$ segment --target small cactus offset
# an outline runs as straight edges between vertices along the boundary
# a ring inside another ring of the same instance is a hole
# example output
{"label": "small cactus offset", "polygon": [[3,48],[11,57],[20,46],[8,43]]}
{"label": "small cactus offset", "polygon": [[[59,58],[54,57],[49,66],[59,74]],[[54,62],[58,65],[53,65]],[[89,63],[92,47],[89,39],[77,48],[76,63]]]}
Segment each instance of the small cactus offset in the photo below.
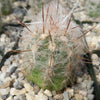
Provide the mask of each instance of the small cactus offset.
{"label": "small cactus offset", "polygon": [[7,15],[11,13],[12,11],[12,1],[10,0],[0,0],[0,1],[2,5],[1,9],[2,15]]}
{"label": "small cactus offset", "polygon": [[28,78],[28,79],[32,81],[40,87],[46,89],[46,88],[52,90],[60,91],[61,90],[65,87],[73,83],[75,79],[76,75],[77,69],[78,68],[84,65],[84,63],[81,58],[82,54],[84,54],[88,49],[87,45],[84,38],[84,34],[82,34],[81,29],[72,19],[71,16],[71,12],[67,11],[69,10],[64,8],[60,5],[60,3],[55,0],[49,3],[48,4],[48,5],[42,7],[42,11],[38,14],[36,19],[30,23],[30,25],[23,29],[22,37],[23,39],[21,45],[20,43],[21,49],[28,50],[30,51],[25,53],[24,52],[23,57],[24,62],[23,65],[26,70],[26,75]]}

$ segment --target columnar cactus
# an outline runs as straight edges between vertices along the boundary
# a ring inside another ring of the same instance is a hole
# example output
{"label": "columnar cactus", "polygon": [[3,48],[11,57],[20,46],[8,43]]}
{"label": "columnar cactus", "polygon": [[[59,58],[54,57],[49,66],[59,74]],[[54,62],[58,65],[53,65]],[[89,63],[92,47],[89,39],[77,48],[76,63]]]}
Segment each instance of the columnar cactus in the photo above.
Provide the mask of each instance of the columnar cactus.
{"label": "columnar cactus", "polygon": [[1,4],[2,4],[2,8],[1,9],[2,15],[7,15],[11,13],[12,11],[12,4],[11,0],[0,0]]}
{"label": "columnar cactus", "polygon": [[87,49],[88,49],[84,38],[80,28],[79,27],[71,18],[71,13],[67,11],[68,9],[63,8],[56,0],[51,2],[47,5],[42,7],[42,11],[38,14],[35,20],[35,21],[31,22],[29,26],[23,30],[22,37],[23,39],[21,44],[20,45],[23,51],[23,47],[24,49],[25,50],[29,50],[31,51],[23,54],[24,55],[23,59],[24,61],[23,65],[26,70],[26,76],[32,81],[38,85],[42,88],[45,88],[58,91],[69,85],[74,81],[76,73],[77,72],[76,69],[84,65],[84,63],[81,58],[82,58],[81,55],[85,53]]}

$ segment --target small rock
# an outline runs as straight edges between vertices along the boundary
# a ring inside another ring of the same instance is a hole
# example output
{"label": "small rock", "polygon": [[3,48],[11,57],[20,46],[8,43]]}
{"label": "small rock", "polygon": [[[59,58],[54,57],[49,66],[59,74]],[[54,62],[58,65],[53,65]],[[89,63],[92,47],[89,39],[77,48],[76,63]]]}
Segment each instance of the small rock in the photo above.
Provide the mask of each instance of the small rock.
{"label": "small rock", "polygon": [[89,91],[88,89],[88,94],[92,94],[94,90],[94,87],[92,87]]}
{"label": "small rock", "polygon": [[49,100],[57,100],[52,97],[49,97]]}
{"label": "small rock", "polygon": [[26,89],[24,88],[20,90],[14,89],[16,88],[11,88],[10,93],[12,95],[18,95],[25,94],[26,93]]}
{"label": "small rock", "polygon": [[9,77],[5,78],[4,82],[0,85],[0,89],[1,87],[3,89],[11,86],[11,79],[12,78]]}
{"label": "small rock", "polygon": [[10,74],[12,74],[16,71],[17,67],[15,66],[10,69]]}
{"label": "small rock", "polygon": [[8,93],[7,95],[3,95],[0,97],[4,100],[6,100],[8,96]]}
{"label": "small rock", "polygon": [[79,77],[77,79],[77,83],[81,83],[83,79]]}
{"label": "small rock", "polygon": [[69,100],[69,95],[67,91],[66,90],[63,94],[64,99],[62,100]]}
{"label": "small rock", "polygon": [[18,89],[22,89],[24,87],[23,84],[23,83],[16,79],[13,85],[14,87],[14,88]]}
{"label": "small rock", "polygon": [[26,93],[26,99],[29,100],[36,100],[35,97],[35,96],[34,92],[30,92],[32,93]]}
{"label": "small rock", "polygon": [[87,91],[81,90],[80,89],[79,94],[83,96],[87,96]]}
{"label": "small rock", "polygon": [[14,96],[14,100],[29,100],[27,99],[26,98],[26,97],[23,93],[22,95]]}
{"label": "small rock", "polygon": [[39,91],[40,89],[36,84],[33,89],[33,90],[36,95]]}
{"label": "small rock", "polygon": [[33,91],[33,87],[28,83],[25,83],[24,86],[25,88],[28,92]]}
{"label": "small rock", "polygon": [[17,73],[13,73],[11,76],[12,79],[17,79],[18,78],[18,74]]}
{"label": "small rock", "polygon": [[75,94],[75,99],[78,100],[83,100],[83,96],[79,94]]}
{"label": "small rock", "polygon": [[4,72],[0,74],[0,80],[4,80],[6,78],[7,74],[8,73]]}
{"label": "small rock", "polygon": [[18,77],[24,79],[24,76],[22,72],[18,72]]}
{"label": "small rock", "polygon": [[98,61],[98,57],[97,54],[92,54],[92,57],[90,57],[94,60]]}
{"label": "small rock", "polygon": [[100,73],[97,75],[96,76],[97,80],[100,85]]}
{"label": "small rock", "polygon": [[88,80],[87,83],[87,88],[88,90],[92,88],[91,87],[93,86],[93,81],[89,80],[91,81]]}
{"label": "small rock", "polygon": [[3,66],[1,69],[2,72],[6,72],[8,68],[8,66]]}
{"label": "small rock", "polygon": [[39,93],[39,94],[35,96],[35,100],[48,100],[48,97],[43,94],[44,93]]}
{"label": "small rock", "polygon": [[88,96],[88,100],[94,100],[94,95],[93,94],[89,94]]}
{"label": "small rock", "polygon": [[70,89],[68,90],[69,98],[70,98],[74,96],[74,89]]}
{"label": "small rock", "polygon": [[54,99],[61,100],[63,100],[63,94],[58,94],[54,96]]}
{"label": "small rock", "polygon": [[5,95],[9,94],[10,90],[10,87],[4,89],[0,89],[0,95]]}
{"label": "small rock", "polygon": [[56,95],[56,91],[52,91],[52,95],[55,96]]}
{"label": "small rock", "polygon": [[45,94],[50,97],[52,96],[52,93],[48,90],[47,89],[44,91],[44,95]]}
{"label": "small rock", "polygon": [[10,96],[5,100],[13,100],[13,98],[14,97]]}

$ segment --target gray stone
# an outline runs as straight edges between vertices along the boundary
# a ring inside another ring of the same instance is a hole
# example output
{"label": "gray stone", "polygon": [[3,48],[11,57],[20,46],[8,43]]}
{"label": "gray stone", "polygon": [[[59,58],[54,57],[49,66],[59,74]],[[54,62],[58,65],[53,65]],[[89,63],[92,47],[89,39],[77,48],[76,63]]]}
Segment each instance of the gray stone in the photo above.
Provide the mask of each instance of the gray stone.
{"label": "gray stone", "polygon": [[83,97],[85,97],[79,94],[75,94],[75,99],[78,100],[83,100]]}
{"label": "gray stone", "polygon": [[52,91],[52,95],[55,96],[56,95],[56,91]]}
{"label": "gray stone", "polygon": [[89,94],[88,96],[88,100],[94,100],[94,95],[93,94]]}
{"label": "gray stone", "polygon": [[49,100],[57,100],[52,97],[49,97]]}
{"label": "gray stone", "polygon": [[11,79],[12,78],[8,77],[4,80],[4,83],[3,81],[1,85],[0,83],[0,88],[2,88],[3,89],[11,86]]}
{"label": "gray stone", "polygon": [[3,95],[0,97],[4,100],[6,100],[8,96],[8,93],[7,95]]}
{"label": "gray stone", "polygon": [[64,99],[62,100],[69,100],[69,96],[67,95],[69,95],[67,91],[66,90],[63,94]]}
{"label": "gray stone", "polygon": [[10,90],[10,87],[4,89],[0,89],[0,95],[5,95],[9,94]]}
{"label": "gray stone", "polygon": [[25,83],[24,86],[25,88],[28,92],[33,91],[33,87],[28,83]]}
{"label": "gray stone", "polygon": [[87,89],[91,89],[91,88],[93,85],[93,81],[89,80],[88,79],[87,85]]}
{"label": "gray stone", "polygon": [[52,93],[48,90],[46,89],[44,92],[44,94],[50,97],[52,96]]}
{"label": "gray stone", "polygon": [[24,88],[20,90],[13,88],[11,88],[10,93],[10,95],[13,95],[11,96],[16,95],[21,95],[26,93],[26,89]]}
{"label": "gray stone", "polygon": [[48,100],[48,97],[45,95],[44,94],[42,88],[36,96],[35,94],[35,99],[37,100],[41,100],[42,97],[42,100]]}
{"label": "gray stone", "polygon": [[89,91],[88,89],[88,94],[92,94],[94,90],[94,87],[92,87]]}
{"label": "gray stone", "polygon": [[35,97],[35,96],[34,92],[30,92],[25,94],[26,95],[26,99],[29,100],[36,100]]}
{"label": "gray stone", "polygon": [[14,100],[29,100],[27,99],[26,98],[26,97],[23,93],[22,95],[14,96]]}
{"label": "gray stone", "polygon": [[14,97],[10,96],[5,100],[13,100],[13,98]]}
{"label": "gray stone", "polygon": [[33,90],[36,95],[39,91],[41,89],[36,85],[35,84]]}
{"label": "gray stone", "polygon": [[10,69],[10,74],[12,74],[16,71],[17,67],[15,66]]}
{"label": "gray stone", "polygon": [[54,96],[54,99],[61,100],[63,100],[63,94],[58,94]]}
{"label": "gray stone", "polygon": [[23,84],[23,83],[16,79],[13,85],[14,87],[14,88],[18,89],[22,89],[24,87]]}
{"label": "gray stone", "polygon": [[1,73],[0,74],[0,79],[1,81],[4,80],[7,75],[7,73],[5,72]]}
{"label": "gray stone", "polygon": [[74,95],[74,89],[69,89],[68,92],[69,98],[73,97]]}

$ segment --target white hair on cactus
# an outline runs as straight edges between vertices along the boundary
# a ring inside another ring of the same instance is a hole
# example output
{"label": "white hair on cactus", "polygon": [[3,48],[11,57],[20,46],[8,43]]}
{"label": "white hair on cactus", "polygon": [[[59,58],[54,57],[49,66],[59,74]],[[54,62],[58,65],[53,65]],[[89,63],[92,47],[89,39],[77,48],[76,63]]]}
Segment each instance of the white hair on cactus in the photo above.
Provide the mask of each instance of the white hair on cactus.
{"label": "white hair on cactus", "polygon": [[[70,12],[63,7],[62,6],[62,5],[57,3],[56,0],[52,1],[48,4],[44,6],[44,8],[37,16],[27,27],[31,30],[31,32],[25,28],[22,34],[23,42],[22,40],[21,47],[25,49],[30,49],[33,51],[29,53],[26,53],[25,58],[29,60],[29,59],[33,59],[33,69],[36,68],[36,70],[39,70],[39,73],[42,72],[42,76],[40,77],[44,77],[44,81],[46,79],[48,79],[53,85],[51,77],[52,76],[57,74],[57,76],[62,76],[63,73],[67,73],[63,75],[64,77],[68,75],[71,76],[71,72],[66,72],[67,69],[70,68],[69,63],[71,63],[72,69],[72,70],[76,68],[75,67],[79,66],[78,63],[81,62],[83,63],[81,59],[75,59],[77,58],[72,55],[79,56],[86,52],[85,51],[84,49],[87,49],[84,38],[85,37],[81,37],[82,35],[81,28],[73,21],[72,20],[70,15],[71,15],[75,7],[73,8],[71,12]],[[57,69],[60,69],[61,72],[59,73],[54,71],[57,71]],[[32,71],[32,68],[30,68],[31,69]],[[79,38],[80,36],[81,38]],[[72,60],[69,60],[70,59]],[[29,64],[29,61],[28,62]],[[72,62],[69,62],[70,61]],[[69,77],[68,78],[69,80]]]}

